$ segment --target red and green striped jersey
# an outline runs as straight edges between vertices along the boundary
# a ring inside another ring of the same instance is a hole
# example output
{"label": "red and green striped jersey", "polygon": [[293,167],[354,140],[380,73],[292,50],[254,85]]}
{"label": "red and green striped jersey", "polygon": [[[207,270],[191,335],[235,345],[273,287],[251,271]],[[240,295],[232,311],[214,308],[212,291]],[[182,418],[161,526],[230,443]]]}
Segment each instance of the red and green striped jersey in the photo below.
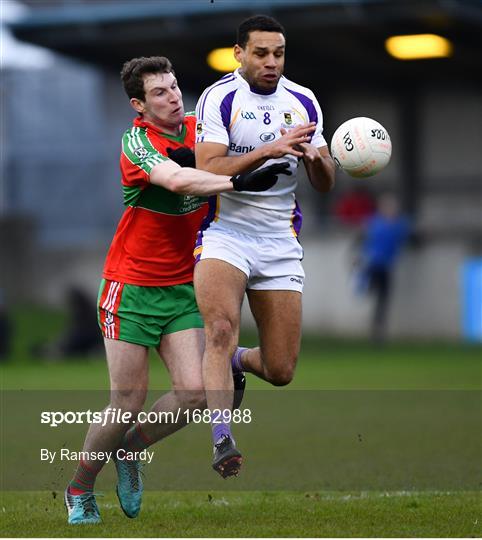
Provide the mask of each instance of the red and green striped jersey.
{"label": "red and green striped jersey", "polygon": [[157,165],[168,159],[167,148],[175,149],[184,146],[194,149],[196,119],[193,113],[187,113],[183,125],[181,134],[177,137],[163,133],[155,126],[138,118],[134,119],[133,126],[123,134],[120,163],[125,210],[119,223],[105,262],[103,277],[110,280],[141,286],[166,286],[187,283],[193,280],[193,249],[196,234],[208,208],[203,197],[179,195],[149,182],[151,170]]}

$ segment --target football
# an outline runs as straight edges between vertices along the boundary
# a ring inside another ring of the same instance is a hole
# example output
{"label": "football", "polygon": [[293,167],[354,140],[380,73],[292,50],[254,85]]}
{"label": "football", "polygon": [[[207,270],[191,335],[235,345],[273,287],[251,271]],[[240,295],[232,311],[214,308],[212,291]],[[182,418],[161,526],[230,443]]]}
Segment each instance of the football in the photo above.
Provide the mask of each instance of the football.
{"label": "football", "polygon": [[384,169],[390,160],[392,149],[390,137],[386,129],[379,123],[372,119],[364,117],[357,117],[346,121],[338,127],[333,136],[331,143],[331,153],[335,163],[352,177],[363,178],[372,176]]}

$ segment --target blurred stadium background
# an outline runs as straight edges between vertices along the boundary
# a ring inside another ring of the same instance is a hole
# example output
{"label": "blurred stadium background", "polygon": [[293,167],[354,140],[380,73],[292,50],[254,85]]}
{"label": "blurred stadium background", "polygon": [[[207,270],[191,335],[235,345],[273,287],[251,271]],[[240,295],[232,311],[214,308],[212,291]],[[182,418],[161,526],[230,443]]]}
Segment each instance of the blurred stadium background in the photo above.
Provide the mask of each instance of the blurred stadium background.
{"label": "blurred stadium background", "polygon": [[[340,222],[336,214],[337,204],[345,194],[361,183],[376,194],[389,190],[396,193],[415,222],[416,234],[397,268],[393,303],[390,311],[389,332],[393,338],[482,339],[482,219],[481,84],[482,78],[482,6],[478,0],[186,0],[182,1],[2,0],[1,169],[0,235],[2,307],[7,311],[22,303],[62,307],[66,290],[74,284],[95,297],[106,251],[122,211],[118,166],[120,137],[134,116],[118,80],[122,62],[135,56],[166,55],[172,60],[184,94],[186,110],[193,109],[200,92],[222,75],[208,67],[205,57],[215,48],[233,46],[238,23],[250,14],[265,13],[277,17],[287,30],[286,76],[314,90],[325,117],[325,136],[329,142],[338,124],[353,116],[370,116],[384,125],[391,135],[394,151],[389,167],[375,178],[357,181],[339,172],[336,189],[328,195],[318,195],[301,178],[298,195],[305,216],[302,240],[305,248],[306,292],[304,299],[304,322],[307,330],[326,336],[365,336],[368,330],[370,302],[354,294],[351,264],[356,229]],[[392,35],[432,33],[449,39],[454,50],[448,58],[402,61],[389,56],[383,43]],[[244,324],[252,326],[251,317],[246,314]]]}

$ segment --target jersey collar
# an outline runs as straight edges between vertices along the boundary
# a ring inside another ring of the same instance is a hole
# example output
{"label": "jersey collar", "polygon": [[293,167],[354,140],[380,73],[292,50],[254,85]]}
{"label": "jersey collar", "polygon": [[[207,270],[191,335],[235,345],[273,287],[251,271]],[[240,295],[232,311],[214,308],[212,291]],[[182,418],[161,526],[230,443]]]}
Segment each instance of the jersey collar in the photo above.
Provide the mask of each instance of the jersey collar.
{"label": "jersey collar", "polygon": [[185,119],[184,119],[180,135],[176,136],[169,134],[165,133],[157,126],[151,123],[146,121],[140,117],[136,117],[133,122],[133,125],[136,127],[148,128],[148,129],[153,131],[161,136],[180,143],[183,144],[187,131]]}
{"label": "jersey collar", "polygon": [[253,93],[257,95],[266,96],[270,96],[276,93],[278,89],[279,85],[279,81],[277,87],[270,91],[263,91],[259,89],[256,89],[249,84],[243,76],[239,73],[240,68],[237,68],[234,72],[234,74],[240,82],[244,88]]}

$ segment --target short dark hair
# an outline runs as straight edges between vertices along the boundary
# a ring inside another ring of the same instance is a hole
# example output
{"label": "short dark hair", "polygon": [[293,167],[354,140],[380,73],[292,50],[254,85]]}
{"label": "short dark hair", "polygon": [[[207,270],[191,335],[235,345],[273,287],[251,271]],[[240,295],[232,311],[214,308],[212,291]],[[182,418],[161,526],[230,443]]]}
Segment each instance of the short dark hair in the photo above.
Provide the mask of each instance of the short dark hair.
{"label": "short dark hair", "polygon": [[175,75],[172,65],[169,59],[165,57],[155,56],[150,57],[144,57],[134,58],[124,63],[121,72],[121,79],[125,90],[129,98],[136,98],[141,100],[145,100],[145,95],[143,75],[147,73],[171,73]]}
{"label": "short dark hair", "polygon": [[263,15],[256,15],[248,18],[243,21],[238,28],[237,35],[237,44],[244,49],[249,39],[250,32],[255,31],[263,31],[280,33],[284,36],[286,36],[284,27],[276,20],[271,17]]}

